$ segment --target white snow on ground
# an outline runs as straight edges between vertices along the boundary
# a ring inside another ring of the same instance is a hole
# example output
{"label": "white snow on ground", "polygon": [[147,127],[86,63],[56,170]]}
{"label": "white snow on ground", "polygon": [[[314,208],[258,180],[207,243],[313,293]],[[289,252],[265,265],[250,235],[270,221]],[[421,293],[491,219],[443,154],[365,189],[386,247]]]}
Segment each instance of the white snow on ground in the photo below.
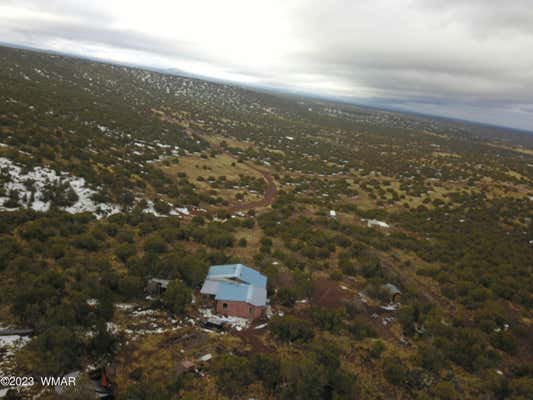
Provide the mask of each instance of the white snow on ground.
{"label": "white snow on ground", "polygon": [[79,197],[78,201],[73,205],[64,209],[70,213],[92,212],[99,216],[106,216],[118,213],[122,210],[119,205],[106,203],[96,203],[90,198],[97,192],[89,188],[85,187],[85,180],[82,178],[69,178],[70,185]]}
{"label": "white snow on ground", "polygon": [[389,228],[390,226],[390,225],[382,221],[381,221],[374,219],[367,219],[369,220],[362,219],[362,221],[366,221],[369,228],[373,226],[376,226],[384,228]]}
{"label": "white snow on ground", "polygon": [[151,309],[145,309],[147,310],[133,311],[131,314],[136,317],[151,315],[155,314],[156,312],[155,310]]}
{"label": "white snow on ground", "polygon": [[130,310],[137,306],[135,305],[137,304],[127,303],[116,303],[114,306],[119,309],[122,310]]}
{"label": "white snow on ground", "polygon": [[183,215],[188,215],[190,214],[189,210],[185,207],[181,207],[183,208],[178,208],[176,209],[178,213],[185,214]]}
{"label": "white snow on ground", "polygon": [[383,306],[380,306],[381,309],[388,311],[395,311],[399,308],[400,304],[398,303],[394,304],[391,304]]}
{"label": "white snow on ground", "polygon": [[143,212],[148,214],[152,214],[156,216],[160,216],[160,214],[155,210],[153,201],[149,200],[147,200],[147,205]]}
{"label": "white snow on ground", "polygon": [[0,348],[6,347],[9,348],[18,349],[25,346],[30,340],[31,339],[27,336],[14,335],[11,335],[7,336],[0,336]]}
{"label": "white snow on ground", "polygon": [[[0,156],[0,174],[8,176],[8,181],[3,186],[4,192],[8,193],[14,190],[18,192],[20,206],[31,208],[36,211],[47,212],[50,208],[50,201],[44,201],[44,196],[45,188],[50,184],[62,183],[63,184],[69,184],[78,197],[76,203],[71,206],[65,208],[65,211],[72,213],[92,212],[99,218],[117,213],[121,211],[121,207],[115,204],[103,203],[95,203],[92,198],[96,191],[85,186],[86,182],[83,178],[70,176],[67,172],[55,173],[57,172],[45,167],[35,167],[26,173],[22,173],[22,168],[6,158]],[[11,211],[17,208],[8,208],[4,206],[9,197],[0,197],[0,211],[5,210]],[[31,193],[34,190],[34,198],[30,205]]]}
{"label": "white snow on ground", "polygon": [[[29,336],[13,335],[9,335],[5,336],[0,336],[0,350],[6,350],[5,355],[10,356],[14,355],[17,350],[23,347],[31,340]],[[0,323],[0,330],[8,329]],[[1,363],[1,356],[0,358],[0,365]]]}
{"label": "white snow on ground", "polygon": [[[152,200],[146,200],[147,205],[143,211],[144,213],[151,214],[158,217],[165,217],[166,215],[159,213],[155,210],[154,203]],[[180,207],[182,208],[177,207],[179,208],[172,208],[170,210],[168,214],[173,216],[186,215],[190,215],[190,211],[185,207]],[[170,207],[172,207],[172,204],[168,203]]]}
{"label": "white snow on ground", "polygon": [[116,334],[119,332],[119,328],[118,325],[112,322],[107,322],[106,324],[106,328],[107,332],[111,333],[112,334]]}
{"label": "white snow on ground", "polygon": [[214,315],[210,309],[199,309],[199,311],[204,317],[209,319],[218,321],[220,323],[226,324],[235,329],[239,331],[248,327],[250,322],[248,319],[236,317],[232,317],[230,316],[226,317],[218,315]]}
{"label": "white snow on ground", "polygon": [[107,330],[116,334],[124,334],[128,341],[135,340],[145,335],[164,334],[182,329],[188,323],[196,324],[195,320],[180,320],[172,318],[169,319],[167,313],[153,309],[143,309],[139,304],[125,303],[114,304],[119,314],[124,318],[124,323],[119,324],[112,322],[107,322]]}
{"label": "white snow on ground", "polygon": [[205,362],[210,360],[212,359],[212,355],[209,353],[204,355],[200,357],[199,357],[197,361]]}
{"label": "white snow on ground", "polygon": [[360,292],[358,294],[360,298],[360,300],[364,303],[368,303],[368,298],[364,293]]}
{"label": "white snow on ground", "polygon": [[166,159],[166,155],[162,155],[164,154],[161,155],[157,158],[155,159],[145,161],[150,164],[162,161]]}

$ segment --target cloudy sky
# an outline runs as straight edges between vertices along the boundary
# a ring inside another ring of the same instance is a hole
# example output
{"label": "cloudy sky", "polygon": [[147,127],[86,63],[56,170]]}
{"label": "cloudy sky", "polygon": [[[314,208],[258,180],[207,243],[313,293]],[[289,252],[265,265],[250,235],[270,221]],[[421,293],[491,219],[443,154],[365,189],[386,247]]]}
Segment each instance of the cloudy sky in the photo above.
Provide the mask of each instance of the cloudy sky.
{"label": "cloudy sky", "polygon": [[347,97],[364,104],[391,107],[533,130],[533,0],[272,0],[264,1],[242,0],[149,0],[0,0],[0,41],[123,62],[177,69],[218,78],[326,95]]}

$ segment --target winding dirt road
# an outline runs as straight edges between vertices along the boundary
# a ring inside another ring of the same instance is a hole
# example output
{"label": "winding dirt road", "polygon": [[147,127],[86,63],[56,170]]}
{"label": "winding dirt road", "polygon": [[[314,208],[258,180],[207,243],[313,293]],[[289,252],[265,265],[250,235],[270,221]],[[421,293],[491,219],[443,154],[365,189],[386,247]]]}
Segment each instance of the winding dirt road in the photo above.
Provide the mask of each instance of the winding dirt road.
{"label": "winding dirt road", "polygon": [[[272,204],[273,200],[277,193],[277,187],[273,177],[269,172],[248,163],[243,163],[249,168],[261,174],[267,185],[265,192],[262,199],[248,202],[233,204],[226,208],[231,213],[242,212],[261,207],[266,207]],[[189,135],[195,135],[202,136],[203,134],[200,130],[187,126],[186,131]],[[224,153],[237,161],[237,157],[228,152]],[[211,215],[216,213],[217,210],[208,210],[207,214]],[[220,146],[211,144],[215,148],[220,150]]]}
{"label": "winding dirt road", "polygon": [[[238,204],[231,205],[228,209],[229,213],[241,212],[260,207],[264,207],[268,206],[272,203],[274,198],[277,193],[277,187],[272,176],[269,172],[248,164],[246,164],[248,168],[252,169],[257,172],[261,174],[267,185],[265,192],[262,199]],[[232,155],[229,155],[233,158],[236,158]]]}

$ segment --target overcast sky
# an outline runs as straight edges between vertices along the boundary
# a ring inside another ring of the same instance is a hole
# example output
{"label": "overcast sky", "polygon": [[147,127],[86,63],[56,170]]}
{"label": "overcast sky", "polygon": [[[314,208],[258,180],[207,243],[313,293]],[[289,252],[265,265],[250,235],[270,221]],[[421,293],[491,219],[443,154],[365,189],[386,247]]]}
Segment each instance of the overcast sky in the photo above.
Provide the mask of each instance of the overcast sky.
{"label": "overcast sky", "polygon": [[326,95],[350,97],[361,103],[399,108],[533,130],[533,0],[277,0],[260,1],[244,0],[141,0],[0,0],[0,41],[123,62],[178,69],[199,74],[253,84],[265,85]]}

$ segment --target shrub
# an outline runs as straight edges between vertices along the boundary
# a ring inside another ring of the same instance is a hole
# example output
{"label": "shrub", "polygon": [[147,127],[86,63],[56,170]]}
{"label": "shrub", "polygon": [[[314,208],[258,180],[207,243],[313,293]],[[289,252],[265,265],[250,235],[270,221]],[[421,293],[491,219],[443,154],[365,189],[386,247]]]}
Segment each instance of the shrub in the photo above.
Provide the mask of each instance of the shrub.
{"label": "shrub", "polygon": [[383,370],[385,378],[392,384],[397,386],[401,386],[405,384],[407,379],[407,369],[402,362],[398,357],[389,357],[384,360],[383,366]]}
{"label": "shrub", "polygon": [[249,362],[247,358],[228,354],[217,359],[213,367],[215,377],[218,390],[230,398],[242,392],[243,388],[252,382],[252,375]]}
{"label": "shrub", "polygon": [[294,305],[295,301],[296,301],[297,297],[296,291],[292,288],[282,288],[278,290],[276,297],[278,301],[281,305],[289,307]]}
{"label": "shrub", "polygon": [[126,243],[124,243],[120,245],[115,249],[115,255],[123,262],[124,262],[129,258],[135,255],[137,251],[136,246],[132,244]]}
{"label": "shrub", "polygon": [[153,235],[148,238],[145,243],[144,248],[145,251],[151,253],[163,253],[167,251],[167,244],[166,242],[161,236],[157,235]]}
{"label": "shrub", "polygon": [[304,342],[310,341],[314,336],[314,331],[310,322],[291,316],[284,317],[274,317],[271,322],[271,330],[276,337],[281,340],[291,342],[299,341]]}
{"label": "shrub", "polygon": [[171,312],[175,314],[184,314],[187,305],[191,303],[191,291],[183,282],[176,280],[169,283],[168,287],[163,296],[164,303],[166,308]]}

